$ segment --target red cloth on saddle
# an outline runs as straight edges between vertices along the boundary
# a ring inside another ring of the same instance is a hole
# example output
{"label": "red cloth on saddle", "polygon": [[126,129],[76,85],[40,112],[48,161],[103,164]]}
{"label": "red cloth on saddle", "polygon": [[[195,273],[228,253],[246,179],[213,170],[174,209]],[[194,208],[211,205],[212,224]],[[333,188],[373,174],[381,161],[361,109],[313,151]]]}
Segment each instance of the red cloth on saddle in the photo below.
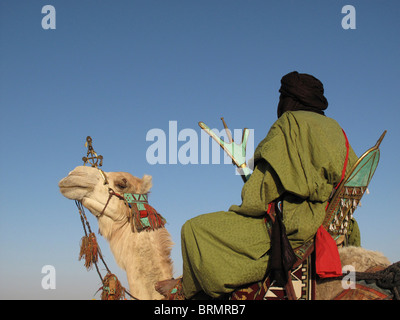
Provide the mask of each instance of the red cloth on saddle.
{"label": "red cloth on saddle", "polygon": [[[331,236],[322,225],[321,225],[317,231],[315,242],[316,260],[316,272],[320,278],[324,278],[340,276],[342,275],[342,270],[340,258],[337,247],[336,243]],[[345,177],[346,170],[348,162],[349,152],[349,144],[347,136],[344,130],[342,129],[345,138],[346,154],[340,182],[336,185],[335,189],[337,189]],[[328,202],[326,209],[329,205]]]}
{"label": "red cloth on saddle", "polygon": [[324,278],[340,276],[342,275],[342,268],[337,246],[331,235],[327,232],[323,226],[320,226],[317,231],[315,244],[316,258],[316,272],[320,278]]}

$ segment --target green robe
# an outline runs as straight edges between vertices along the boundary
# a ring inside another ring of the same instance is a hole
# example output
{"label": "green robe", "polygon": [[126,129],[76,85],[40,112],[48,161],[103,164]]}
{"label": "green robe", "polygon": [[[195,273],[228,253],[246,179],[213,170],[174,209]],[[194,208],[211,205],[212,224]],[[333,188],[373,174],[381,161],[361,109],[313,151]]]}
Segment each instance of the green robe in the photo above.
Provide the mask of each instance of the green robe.
{"label": "green robe", "polygon": [[[182,228],[183,288],[185,296],[189,298],[201,291],[214,298],[218,298],[242,285],[261,280],[265,277],[269,258],[270,241],[264,219],[268,204],[279,197],[283,198],[283,219],[289,240],[294,249],[313,237],[324,219],[326,205],[333,188],[340,181],[346,154],[345,139],[341,128],[335,120],[312,112],[303,111],[286,112],[274,123],[266,137],[256,148],[254,156],[255,167],[253,173],[242,189],[242,202],[240,206],[232,205],[227,212],[222,211],[201,215],[187,221]],[[360,241],[358,228],[355,222],[350,237],[350,243],[358,246]],[[347,173],[358,159],[350,146]]]}

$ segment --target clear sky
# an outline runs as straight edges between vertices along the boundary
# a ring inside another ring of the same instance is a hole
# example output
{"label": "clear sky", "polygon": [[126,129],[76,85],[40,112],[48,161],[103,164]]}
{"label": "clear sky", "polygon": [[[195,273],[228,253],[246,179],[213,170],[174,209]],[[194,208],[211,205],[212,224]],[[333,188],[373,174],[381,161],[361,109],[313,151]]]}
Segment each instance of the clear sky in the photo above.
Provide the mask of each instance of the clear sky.
{"label": "clear sky", "polygon": [[[393,262],[400,260],[399,162],[400,150],[399,56],[400,2],[393,0],[310,1],[222,0],[110,1],[0,0],[0,268],[0,299],[92,299],[101,282],[95,271],[87,272],[78,258],[79,242],[83,232],[75,204],[59,193],[57,182],[76,166],[83,164],[81,158],[87,153],[84,144],[87,134],[93,137],[95,150],[104,156],[103,171],[126,171],[140,177],[144,174],[152,174],[154,186],[149,201],[168,221],[168,228],[176,245],[173,250],[176,277],[181,274],[180,229],[185,221],[199,214],[228,209],[231,204],[241,204],[240,194],[243,183],[231,164],[171,164],[151,164],[146,157],[147,150],[154,142],[145,140],[149,130],[160,128],[169,140],[169,121],[176,121],[178,133],[185,129],[193,129],[200,138],[199,120],[212,127],[222,129],[222,115],[231,129],[252,128],[255,145],[262,140],[275,120],[281,76],[294,70],[312,74],[323,82],[329,105],[326,114],[339,122],[346,132],[351,144],[358,156],[373,145],[385,129],[389,131],[381,146],[381,161],[362,206],[356,212],[362,235],[362,245],[368,249],[381,251]],[[42,290],[42,268],[50,264],[56,269],[56,289]],[[42,29],[42,7],[50,4],[56,9],[56,29]],[[356,9],[356,29],[344,29],[342,7],[350,3]],[[105,241],[100,239],[100,246],[110,267],[127,287],[125,275],[116,265]],[[97,230],[96,220],[90,215],[91,228]],[[178,151],[186,143],[175,139]],[[199,163],[202,150],[199,142]]]}

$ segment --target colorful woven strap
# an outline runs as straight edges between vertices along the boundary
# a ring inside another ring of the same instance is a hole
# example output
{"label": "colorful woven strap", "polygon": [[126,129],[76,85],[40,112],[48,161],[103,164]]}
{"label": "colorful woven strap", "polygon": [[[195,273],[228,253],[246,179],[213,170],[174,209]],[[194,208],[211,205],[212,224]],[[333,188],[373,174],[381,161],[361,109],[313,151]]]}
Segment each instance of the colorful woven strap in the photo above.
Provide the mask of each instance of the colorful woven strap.
{"label": "colorful woven strap", "polygon": [[135,231],[140,232],[144,230],[153,230],[164,227],[166,221],[153,207],[148,204],[148,195],[144,194],[124,193],[124,198],[128,204],[131,209],[131,216],[129,217],[131,225],[132,231],[135,232]]}
{"label": "colorful woven strap", "polygon": [[127,202],[130,203],[148,203],[148,195],[146,194],[140,194],[128,193],[124,193],[124,197]]}

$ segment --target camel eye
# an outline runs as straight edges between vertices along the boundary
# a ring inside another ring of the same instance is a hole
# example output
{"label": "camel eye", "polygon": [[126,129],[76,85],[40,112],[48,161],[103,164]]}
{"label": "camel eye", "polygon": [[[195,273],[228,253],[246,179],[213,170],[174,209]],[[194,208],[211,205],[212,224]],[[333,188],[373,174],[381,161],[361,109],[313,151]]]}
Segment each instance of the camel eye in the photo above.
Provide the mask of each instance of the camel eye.
{"label": "camel eye", "polygon": [[123,189],[127,188],[127,181],[125,178],[123,179],[122,180],[117,182],[116,185],[119,189],[123,190]]}

